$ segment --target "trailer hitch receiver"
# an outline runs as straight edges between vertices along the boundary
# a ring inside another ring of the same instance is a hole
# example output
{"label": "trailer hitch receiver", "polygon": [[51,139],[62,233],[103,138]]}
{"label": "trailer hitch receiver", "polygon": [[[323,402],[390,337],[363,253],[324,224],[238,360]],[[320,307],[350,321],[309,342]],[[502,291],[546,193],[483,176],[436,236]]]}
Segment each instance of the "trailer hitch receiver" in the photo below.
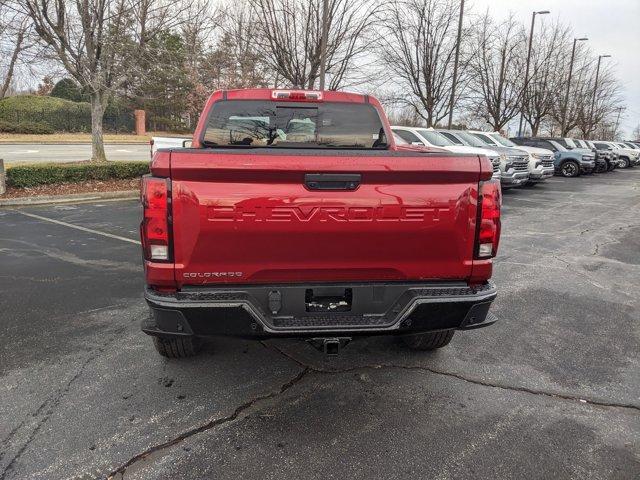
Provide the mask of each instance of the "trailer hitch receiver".
{"label": "trailer hitch receiver", "polygon": [[342,348],[343,348],[351,341],[351,337],[318,337],[307,340],[311,345],[319,351],[324,353],[329,356],[337,356]]}

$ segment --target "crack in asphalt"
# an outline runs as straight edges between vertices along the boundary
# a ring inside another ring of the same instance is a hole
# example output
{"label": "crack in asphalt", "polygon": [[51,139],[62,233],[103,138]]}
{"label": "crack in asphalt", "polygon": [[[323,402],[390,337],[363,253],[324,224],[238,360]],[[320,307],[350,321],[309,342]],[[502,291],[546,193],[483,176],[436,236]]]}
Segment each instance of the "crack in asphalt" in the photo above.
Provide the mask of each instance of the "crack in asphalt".
{"label": "crack in asphalt", "polygon": [[[0,475],[0,480],[5,480],[7,476],[13,469],[15,464],[33,441],[42,427],[46,424],[53,414],[55,409],[70,390],[73,384],[84,372],[87,366],[93,361],[100,356],[109,345],[121,337],[121,335],[125,330],[125,326],[114,332],[111,338],[96,349],[87,357],[78,370],[69,380],[64,387],[58,390],[57,394],[50,397],[38,407],[32,416],[38,416],[46,407],[50,407],[47,412],[37,423],[35,427],[28,436],[24,444],[20,447],[4,469]],[[8,443],[26,423],[24,421],[11,431],[7,437],[3,440],[3,444]]]}
{"label": "crack in asphalt", "polygon": [[[552,253],[547,255],[549,256],[565,265],[565,267],[584,279],[588,284],[612,293],[623,295],[633,300],[632,304],[637,301],[637,296],[607,285],[603,285],[595,281],[590,274],[578,265],[573,264],[561,258],[556,253]],[[588,256],[583,258],[589,258]]]}
{"label": "crack in asphalt", "polygon": [[619,240],[615,239],[603,242],[596,243],[594,250],[591,255],[595,256],[599,255],[599,251],[600,247],[601,247],[615,243],[620,243]]}
{"label": "crack in asphalt", "polygon": [[387,364],[357,366],[343,369],[332,370],[319,368],[306,364],[295,357],[274,345],[261,340],[260,343],[266,348],[274,351],[293,362],[301,368],[300,372],[283,384],[277,390],[254,397],[235,408],[231,414],[215,419],[186,431],[168,441],[153,446],[135,455],[105,477],[109,480],[124,480],[128,470],[139,462],[144,461],[168,448],[172,447],[196,435],[237,420],[244,412],[264,401],[276,398],[303,380],[309,373],[326,374],[342,374],[362,370],[399,369],[424,372],[454,378],[472,384],[509,391],[513,391],[552,398],[572,401],[595,406],[628,409],[640,411],[640,407],[630,404],[623,404],[582,398],[574,396],[491,382],[429,367]]}
{"label": "crack in asphalt", "polygon": [[[594,256],[599,254],[599,249],[604,246],[616,243],[622,243],[617,237],[613,239],[596,243],[594,250],[591,255]],[[621,226],[614,228],[609,229],[616,232],[620,232],[624,230],[630,230],[634,228],[637,228],[640,224],[629,224],[627,225]]]}
{"label": "crack in asphalt", "polygon": [[215,427],[234,421],[243,413],[258,403],[271,399],[280,395],[302,380],[309,372],[310,368],[303,368],[300,372],[283,384],[276,390],[265,394],[259,395],[247,401],[234,409],[230,415],[212,420],[203,425],[191,429],[168,441],[155,445],[140,453],[132,457],[119,467],[106,476],[107,479],[121,480],[125,478],[126,472],[129,468],[138,462],[144,460],[150,456],[175,445],[197,434],[210,430]]}
{"label": "crack in asphalt", "polygon": [[357,366],[344,369],[326,369],[318,368],[308,365],[274,345],[268,344],[261,342],[265,347],[270,348],[297,364],[299,366],[315,373],[326,374],[332,374],[349,373],[355,371],[366,369],[372,369],[377,370],[387,368],[429,372],[433,374],[455,378],[472,384],[505,390],[514,391],[543,396],[556,399],[568,400],[590,405],[615,408],[630,409],[640,412],[640,406],[629,404],[609,402],[605,402],[598,400],[579,397],[518,386],[513,386],[505,384],[490,382],[477,378],[469,377],[462,374],[436,369],[431,367],[404,365],[384,364]]}

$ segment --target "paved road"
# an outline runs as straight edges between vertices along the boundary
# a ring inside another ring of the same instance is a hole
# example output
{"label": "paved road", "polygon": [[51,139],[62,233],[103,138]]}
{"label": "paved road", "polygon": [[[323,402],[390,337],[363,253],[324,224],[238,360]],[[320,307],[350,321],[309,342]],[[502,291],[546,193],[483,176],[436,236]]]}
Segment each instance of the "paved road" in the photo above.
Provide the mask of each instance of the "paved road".
{"label": "paved road", "polygon": [[[61,162],[88,160],[91,156],[91,144],[0,144],[0,158],[4,159],[6,164],[19,163],[25,162],[32,163]],[[150,150],[148,145],[144,144],[106,144],[105,149],[108,160],[149,160],[150,156]]]}
{"label": "paved road", "polygon": [[[505,193],[504,235],[494,277],[501,291],[493,307],[501,322],[487,329],[458,333],[449,346],[438,353],[413,353],[389,337],[355,341],[336,359],[325,358],[300,340],[259,341],[217,338],[209,342],[201,356],[185,361],[169,361],[158,356],[138,326],[147,313],[143,300],[139,245],[135,243],[139,211],[135,201],[0,210],[0,319],[0,479],[124,478],[129,479],[435,478],[640,479],[640,296],[640,168],[597,176],[551,180],[548,184]],[[82,231],[45,219],[53,219],[95,230]],[[104,237],[102,231],[122,238]]]}

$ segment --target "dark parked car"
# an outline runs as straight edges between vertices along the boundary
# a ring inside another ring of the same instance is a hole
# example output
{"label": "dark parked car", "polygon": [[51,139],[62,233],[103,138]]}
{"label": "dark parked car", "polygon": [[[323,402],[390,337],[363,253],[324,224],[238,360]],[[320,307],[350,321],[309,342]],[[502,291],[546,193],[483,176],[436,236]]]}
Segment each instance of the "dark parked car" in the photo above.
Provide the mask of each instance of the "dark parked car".
{"label": "dark parked car", "polygon": [[[595,161],[596,163],[594,172],[599,173],[606,172],[614,168],[612,167],[618,164],[616,162],[611,162],[607,159],[612,155],[607,151],[598,151],[593,144],[586,140],[580,139],[569,139],[574,143],[576,147],[581,149],[591,151],[595,156]],[[610,169],[610,165],[612,166]]]}
{"label": "dark parked car", "polygon": [[514,137],[510,140],[519,145],[531,146],[548,149],[554,151],[554,165],[557,173],[566,177],[574,177],[578,176],[582,173],[592,173],[595,167],[595,155],[591,152],[586,152],[580,149],[575,149],[571,150],[565,147],[560,143],[552,139],[525,137]]}
{"label": "dark parked car", "polygon": [[613,151],[599,148],[593,141],[587,140],[583,140],[591,149],[592,151],[596,153],[596,161],[600,158],[604,159],[607,165],[607,171],[611,171],[619,167],[619,161],[617,153]]}

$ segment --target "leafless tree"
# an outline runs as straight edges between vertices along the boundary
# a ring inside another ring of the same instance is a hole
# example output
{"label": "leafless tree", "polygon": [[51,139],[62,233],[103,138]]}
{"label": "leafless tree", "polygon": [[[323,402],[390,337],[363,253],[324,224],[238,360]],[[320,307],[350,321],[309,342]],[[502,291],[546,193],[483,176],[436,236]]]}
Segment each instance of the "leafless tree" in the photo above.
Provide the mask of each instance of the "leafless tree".
{"label": "leafless tree", "polygon": [[222,6],[204,29],[199,22],[185,26],[184,35],[189,51],[188,59],[185,63],[192,86],[188,101],[188,112],[192,120],[197,119],[203,104],[212,91],[220,89],[263,87],[273,84],[273,78],[256,47],[256,35],[257,23],[255,10],[246,8],[245,4],[230,3]]}
{"label": "leafless tree", "polygon": [[556,67],[556,85],[554,89],[558,93],[558,97],[554,103],[550,115],[554,129],[558,128],[560,136],[567,136],[572,130],[578,126],[580,111],[590,105],[590,99],[589,95],[592,61],[588,48],[581,42],[577,42],[572,71],[568,100],[565,106],[563,97],[569,80],[569,75],[573,41],[571,35],[562,44],[556,47],[556,56],[554,60]]}
{"label": "leafless tree", "polygon": [[[256,49],[268,67],[278,76],[279,82],[294,88],[314,88],[320,75],[322,0],[247,0],[256,13]],[[326,66],[329,89],[334,90],[342,86],[352,71],[357,60],[368,51],[368,46],[363,40],[364,34],[373,24],[375,13],[378,9],[375,2],[368,0],[328,0],[328,28]]]}
{"label": "leafless tree", "polygon": [[30,37],[31,31],[31,25],[29,20],[16,6],[13,2],[8,2],[0,1],[0,98],[4,98],[9,91],[13,83],[17,68],[24,60],[25,55],[29,49],[33,47],[33,42]]}
{"label": "leafless tree", "polygon": [[[202,57],[208,52],[212,50],[219,37],[220,26],[227,22],[226,16],[228,9],[217,6],[206,6],[206,1],[204,0],[205,4],[199,3],[191,7],[200,14],[197,21],[183,23],[180,28],[182,37],[184,41],[186,53],[184,60],[184,64],[187,69],[191,68],[196,69]],[[191,18],[196,18],[195,13],[190,13],[186,15]]]}
{"label": "leafless tree", "polygon": [[561,47],[570,39],[570,29],[565,25],[557,22],[550,25],[543,24],[538,32],[534,37],[531,61],[529,85],[523,98],[523,114],[525,119],[530,126],[532,136],[537,136],[543,123],[549,120],[551,114],[559,99],[558,93],[562,87],[562,69],[563,61],[560,57]]}
{"label": "leafless tree", "polygon": [[106,161],[103,140],[103,115],[108,102],[113,93],[135,75],[139,74],[138,70],[148,42],[160,32],[175,28],[184,21],[183,13],[187,9],[173,0],[164,1],[158,0],[17,0],[31,20],[36,33],[52,55],[62,64],[70,76],[74,78],[90,96],[91,103],[92,141],[92,161]]}
{"label": "leafless tree", "polygon": [[[397,80],[397,90],[396,103],[408,106],[431,127],[448,115],[452,85],[452,76],[456,41],[459,6],[459,0],[392,0],[379,14],[379,26],[376,45],[377,52],[386,72],[394,74]],[[456,101],[463,95],[466,81],[465,71],[468,59],[462,48],[458,86],[456,93]],[[467,37],[466,31],[462,39]]]}
{"label": "leafless tree", "polygon": [[257,46],[257,38],[255,33],[259,28],[259,22],[255,10],[242,8],[237,5],[229,5],[222,11],[220,24],[221,36],[217,46],[218,53],[217,58],[219,64],[223,66],[221,73],[220,88],[238,88],[265,87],[269,69],[267,64],[259,52]]}
{"label": "leafless tree", "polygon": [[623,106],[620,84],[613,74],[612,69],[605,67],[601,68],[598,78],[597,86],[595,80],[597,59],[593,59],[585,68],[586,73],[581,80],[577,95],[581,101],[576,98],[575,106],[576,116],[575,125],[583,138],[590,138],[602,122],[615,113]]}
{"label": "leafless tree", "polygon": [[613,141],[619,139],[619,130],[621,119],[623,118],[626,108],[621,105],[615,109],[604,119],[596,126],[593,134],[593,138]]}
{"label": "leafless tree", "polygon": [[388,104],[390,103],[382,102],[391,125],[401,125],[406,126],[419,127],[424,125],[424,120],[413,107],[406,105],[398,105],[394,103]]}
{"label": "leafless tree", "polygon": [[519,112],[522,100],[524,65],[526,38],[522,25],[518,24],[512,16],[500,24],[495,24],[487,12],[479,21],[477,28],[474,33],[473,43],[475,48],[472,52],[472,59],[470,63],[470,68],[473,78],[472,86],[473,96],[471,103],[474,113],[481,118],[495,130],[499,131]]}

